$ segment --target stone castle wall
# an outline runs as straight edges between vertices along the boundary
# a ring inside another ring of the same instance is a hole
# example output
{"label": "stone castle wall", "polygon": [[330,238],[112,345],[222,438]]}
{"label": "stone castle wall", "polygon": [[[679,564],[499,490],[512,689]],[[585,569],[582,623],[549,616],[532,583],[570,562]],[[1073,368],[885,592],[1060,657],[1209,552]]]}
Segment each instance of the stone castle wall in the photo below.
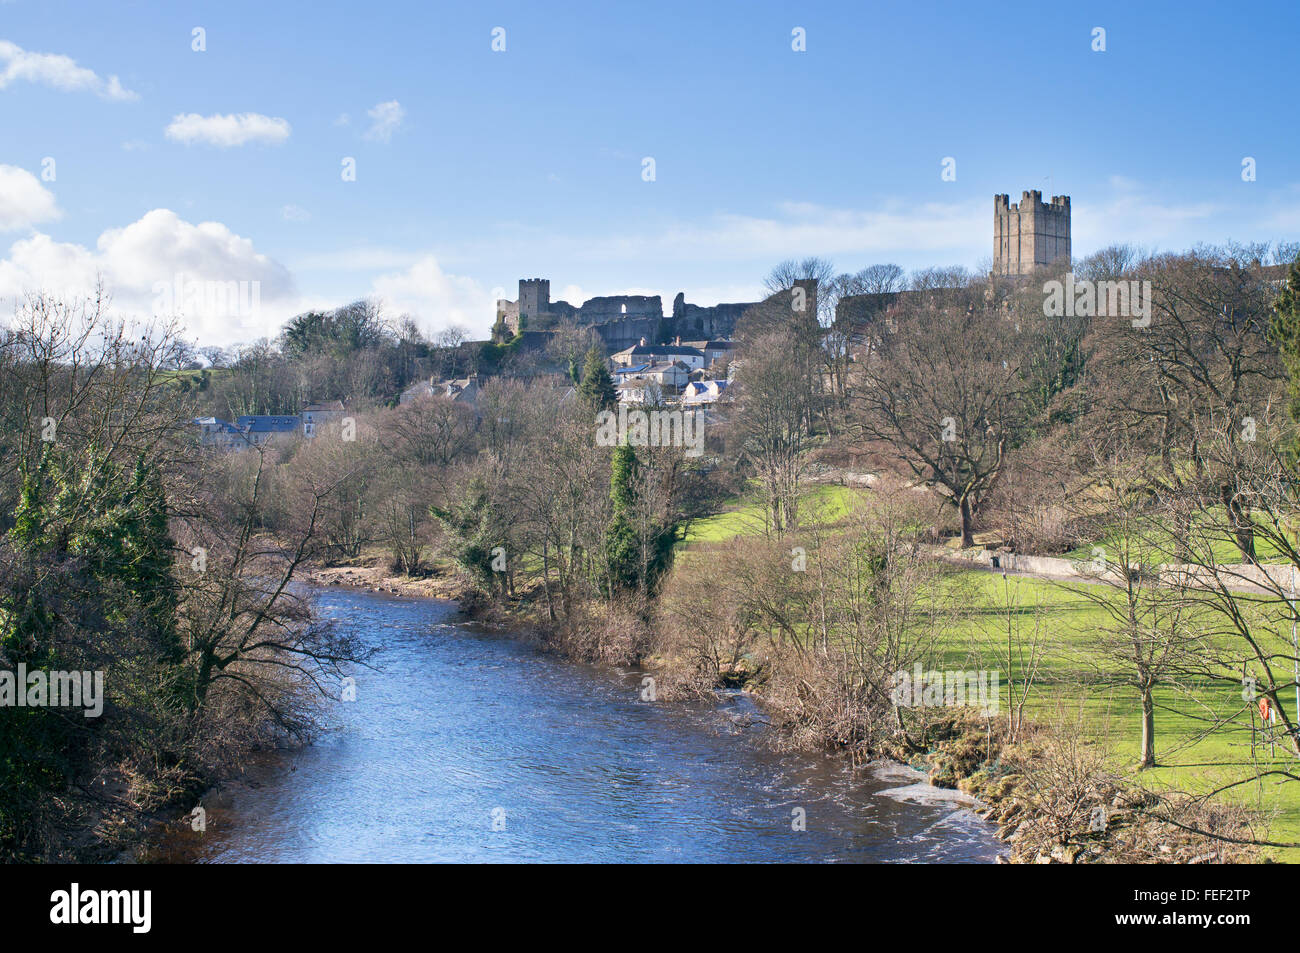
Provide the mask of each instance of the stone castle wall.
{"label": "stone castle wall", "polygon": [[1040,190],[1024,191],[1019,204],[1010,204],[1008,194],[996,195],[994,199],[994,242],[993,271],[995,275],[1018,276],[1030,274],[1035,268],[1050,265],[1062,259],[1068,262],[1071,257],[1071,212],[1069,196],[1053,196],[1050,203],[1043,203]]}
{"label": "stone castle wall", "polygon": [[597,333],[609,350],[616,351],[639,343],[642,338],[660,344],[660,338],[683,337],[693,339],[730,337],[743,313],[755,303],[725,303],[710,307],[687,304],[681,292],[674,299],[672,315],[665,315],[661,296],[627,295],[592,297],[577,307],[565,301],[550,301],[548,279],[520,279],[519,299],[513,302],[502,299],[496,302],[497,320],[509,337],[519,333],[524,318],[527,330],[545,330],[563,322],[571,322],[580,327],[590,327]]}

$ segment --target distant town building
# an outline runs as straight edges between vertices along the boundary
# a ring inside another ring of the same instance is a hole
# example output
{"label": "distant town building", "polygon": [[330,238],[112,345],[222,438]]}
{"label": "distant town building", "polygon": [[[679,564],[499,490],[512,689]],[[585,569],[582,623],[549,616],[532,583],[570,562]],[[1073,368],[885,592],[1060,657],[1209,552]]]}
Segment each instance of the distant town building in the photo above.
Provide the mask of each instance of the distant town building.
{"label": "distant town building", "polygon": [[652,380],[644,379],[637,379],[616,384],[616,393],[620,403],[637,406],[661,406],[664,402],[664,396],[661,386]]}
{"label": "distant town building", "polygon": [[221,450],[239,449],[239,445],[245,444],[241,431],[232,424],[221,419],[209,416],[194,419],[192,423],[199,429],[199,446]]}
{"label": "distant town building", "polygon": [[255,447],[263,445],[277,438],[291,438],[298,435],[301,424],[301,417],[297,415],[246,415],[236,418],[235,426],[248,444]]}
{"label": "distant town building", "polygon": [[679,342],[675,344],[649,345],[643,337],[638,344],[613,354],[610,358],[617,367],[628,367],[643,364],[681,362],[690,370],[703,368],[707,362],[705,352],[697,347],[684,346]]}
{"label": "distant town building", "polygon": [[725,380],[703,380],[689,382],[682,391],[682,405],[705,406],[714,404],[724,399],[731,382]]}
{"label": "distant town building", "polygon": [[438,381],[420,381],[404,390],[399,397],[399,404],[405,404],[424,397],[441,396],[451,400],[473,406],[477,405],[480,387],[479,377],[475,375],[467,378]]}
{"label": "distant town building", "polygon": [[642,364],[627,368],[619,368],[614,373],[616,387],[620,384],[632,384],[638,382],[651,382],[658,386],[663,394],[675,397],[688,382],[690,378],[690,370],[683,361],[674,361],[664,363]]}
{"label": "distant town building", "polygon": [[703,341],[681,341],[682,345],[700,350],[704,354],[705,368],[719,362],[724,363],[729,362],[738,346],[734,342],[727,340],[705,340]]}
{"label": "distant town building", "polygon": [[302,413],[302,433],[305,438],[311,439],[325,426],[335,421],[340,421],[346,412],[342,402],[337,400],[321,403],[314,403],[305,408]]}

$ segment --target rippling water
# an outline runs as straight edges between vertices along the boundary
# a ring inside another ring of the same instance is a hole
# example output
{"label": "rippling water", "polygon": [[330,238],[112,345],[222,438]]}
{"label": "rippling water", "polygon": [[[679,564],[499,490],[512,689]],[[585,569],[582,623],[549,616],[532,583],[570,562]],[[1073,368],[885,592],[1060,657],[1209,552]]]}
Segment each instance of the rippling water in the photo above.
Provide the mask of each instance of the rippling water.
{"label": "rippling water", "polygon": [[[310,748],[270,757],[208,799],[207,832],[172,847],[184,857],[207,862],[411,862],[474,861],[721,862],[896,861],[989,862],[998,851],[990,830],[954,795],[917,783],[923,776],[899,766],[877,765],[853,769],[831,756],[776,754],[762,744],[753,708],[742,695],[699,706],[640,701],[640,676],[582,666],[540,653],[519,641],[459,622],[450,604],[333,590],[320,594],[320,609],[379,646],[371,669],[356,671],[357,701],[338,704],[338,727]],[[796,807],[806,812],[806,831],[791,830]]]}

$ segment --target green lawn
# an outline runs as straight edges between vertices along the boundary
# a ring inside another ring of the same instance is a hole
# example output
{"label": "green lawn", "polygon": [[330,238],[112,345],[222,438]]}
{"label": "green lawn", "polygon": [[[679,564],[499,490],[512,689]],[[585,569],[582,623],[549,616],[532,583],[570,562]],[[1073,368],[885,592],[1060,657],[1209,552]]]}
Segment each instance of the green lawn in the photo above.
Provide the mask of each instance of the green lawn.
{"label": "green lawn", "polygon": [[[1157,769],[1134,771],[1140,748],[1140,700],[1136,689],[1122,683],[1123,666],[1097,658],[1098,636],[1111,621],[1106,611],[1081,593],[1078,585],[971,570],[956,573],[952,583],[963,588],[960,620],[938,634],[929,667],[953,670],[998,670],[1001,676],[1001,712],[1009,711],[1009,688],[1005,649],[1009,604],[1014,625],[1031,632],[1037,620],[1049,644],[1026,710],[1030,720],[1047,724],[1063,719],[1080,721],[1084,732],[1108,751],[1114,769],[1149,788],[1201,792],[1251,776],[1272,766],[1293,770],[1298,766],[1281,744],[1273,755],[1256,731],[1239,684],[1207,679],[1183,679],[1157,689],[1156,740]],[[1270,833],[1273,840],[1300,841],[1300,784],[1265,782],[1245,784],[1226,795],[1277,815]],[[714,544],[739,536],[763,534],[763,511],[759,503],[736,500],[719,514],[692,523],[683,543]],[[847,515],[861,490],[837,486],[816,486],[803,497],[809,519],[816,507],[821,521],[830,524]],[[1289,629],[1270,634],[1276,649],[1289,649]],[[1280,850],[1273,853],[1278,860],[1300,861],[1300,851]],[[1093,555],[1089,546],[1070,555],[1087,560]],[[1294,697],[1289,692],[1281,699],[1294,712]],[[1214,718],[1233,720],[1208,731]],[[1231,561],[1230,541],[1221,558]]]}
{"label": "green lawn", "polygon": [[[1236,544],[1221,528],[1224,522],[1221,506],[1207,516],[1203,516],[1197,521],[1200,528],[1198,545],[1212,551],[1216,562],[1230,564],[1244,561]],[[1169,536],[1136,541],[1131,547],[1138,561],[1145,563],[1166,563],[1179,561],[1173,538]],[[1117,534],[1108,534],[1095,542],[1081,546],[1066,554],[1066,559],[1089,560],[1094,558],[1093,546],[1100,547],[1108,557],[1116,559],[1123,548]],[[1281,553],[1270,541],[1256,536],[1256,555],[1264,563],[1285,561]]]}
{"label": "green lawn", "polygon": [[[684,538],[679,544],[718,543],[740,536],[762,535],[764,531],[764,506],[759,502],[737,499],[730,500],[721,512],[703,519],[696,520],[691,523]],[[833,523],[846,517],[850,512],[854,502],[864,491],[855,488],[837,485],[817,485],[800,496],[801,515],[826,523]]]}
{"label": "green lawn", "polygon": [[[957,626],[940,634],[933,665],[937,668],[999,670],[1002,681],[1001,712],[1009,711],[1005,650],[1009,604],[1013,625],[1031,633],[1036,615],[1049,643],[1036,685],[1026,709],[1029,719],[1042,723],[1079,718],[1085,732],[1111,753],[1113,767],[1150,788],[1200,792],[1251,776],[1271,766],[1293,770],[1298,766],[1283,744],[1277,746],[1275,757],[1257,732],[1252,750],[1252,721],[1238,683],[1184,678],[1156,690],[1156,754],[1160,767],[1139,772],[1133,770],[1140,748],[1140,710],[1137,690],[1118,682],[1125,668],[1096,657],[1097,636],[1111,621],[1106,611],[1080,593],[1077,585],[974,571],[961,573],[961,583],[970,587],[970,608]],[[1300,841],[1300,784],[1267,781],[1240,786],[1231,796],[1266,811],[1278,811],[1271,839]],[[1289,630],[1272,634],[1277,649],[1289,649]],[[1277,859],[1299,860],[1300,851],[1280,851]],[[1289,692],[1279,698],[1293,712],[1294,694]],[[1233,719],[1232,724],[1211,728],[1214,718]]]}

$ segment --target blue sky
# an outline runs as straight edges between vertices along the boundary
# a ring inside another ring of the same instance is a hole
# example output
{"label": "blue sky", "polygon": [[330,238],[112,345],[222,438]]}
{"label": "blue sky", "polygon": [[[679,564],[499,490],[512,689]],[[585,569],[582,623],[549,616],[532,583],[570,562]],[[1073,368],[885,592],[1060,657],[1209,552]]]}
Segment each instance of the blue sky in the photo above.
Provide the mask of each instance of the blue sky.
{"label": "blue sky", "polygon": [[[1129,4],[774,2],[538,3],[155,3],[0,0],[0,295],[7,313],[15,296],[36,287],[68,293],[102,274],[123,311],[150,311],[159,280],[260,281],[260,311],[235,317],[195,310],[185,315],[192,335],[220,345],[272,333],[294,311],[376,294],[432,332],[453,322],[485,334],[495,291],[513,299],[518,277],[550,277],[553,297],[682,291],[697,303],[756,298],[765,272],[783,257],[823,255],[848,272],[884,260],[908,267],[988,263],[993,193],[1035,189],[1072,195],[1076,257],[1118,240],[1169,250],[1204,242],[1300,239],[1300,152],[1292,104],[1300,5],[1270,1],[1239,7],[1203,2]],[[941,180],[943,158],[956,159],[956,181]],[[505,52],[492,51],[492,28],[505,28]],[[343,158],[356,159],[356,181],[342,181]],[[1242,181],[1243,158],[1256,160],[1256,181]],[[806,31],[806,52],[791,49],[796,26]],[[1105,52],[1093,51],[1093,28],[1105,28]],[[205,30],[206,51],[192,50],[194,27]],[[642,180],[643,158],[654,157],[655,181]]]}

